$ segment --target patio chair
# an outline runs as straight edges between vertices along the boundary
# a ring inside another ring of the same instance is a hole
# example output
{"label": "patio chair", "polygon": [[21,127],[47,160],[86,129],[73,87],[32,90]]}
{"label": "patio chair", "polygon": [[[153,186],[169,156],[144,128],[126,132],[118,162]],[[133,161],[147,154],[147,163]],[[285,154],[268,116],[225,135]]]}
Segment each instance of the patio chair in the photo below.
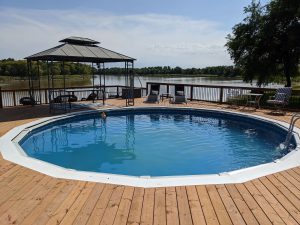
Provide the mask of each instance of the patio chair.
{"label": "patio chair", "polygon": [[23,105],[32,105],[32,106],[36,104],[36,102],[34,98],[32,97],[22,97],[19,101],[20,104]]}
{"label": "patio chair", "polygon": [[276,93],[275,94],[271,99],[267,100],[267,103],[270,104],[274,105],[275,109],[272,113],[276,113],[281,112],[282,114],[283,110],[283,109],[289,102],[290,97],[292,92],[292,88],[290,87],[283,87],[285,88],[281,88],[277,89]]}
{"label": "patio chair", "polygon": [[175,85],[175,94],[171,100],[170,102],[175,104],[182,103],[186,103],[187,105],[187,101],[184,91],[184,85]]}
{"label": "patio chair", "polygon": [[93,101],[98,97],[96,93],[92,92],[93,93],[89,94],[87,98],[81,98],[81,101]]}
{"label": "patio chair", "polygon": [[242,96],[242,90],[240,89],[230,89],[232,88],[228,89],[226,95],[227,95],[227,99],[226,100],[228,104],[229,108],[239,108],[240,102],[241,104]]}
{"label": "patio chair", "polygon": [[159,95],[160,85],[158,84],[152,84],[150,87],[150,91],[146,98],[147,99],[143,102],[148,103],[158,103],[159,101]]}
{"label": "patio chair", "polygon": [[71,102],[76,102],[78,100],[77,96],[68,94],[64,95],[60,95],[54,98],[53,101],[55,103]]}

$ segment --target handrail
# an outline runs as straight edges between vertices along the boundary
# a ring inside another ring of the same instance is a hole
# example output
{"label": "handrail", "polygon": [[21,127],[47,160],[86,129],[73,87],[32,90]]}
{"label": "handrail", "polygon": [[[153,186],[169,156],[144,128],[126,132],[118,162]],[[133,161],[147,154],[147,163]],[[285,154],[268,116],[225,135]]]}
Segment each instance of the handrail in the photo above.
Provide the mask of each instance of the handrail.
{"label": "handrail", "polygon": [[208,85],[200,84],[182,83],[176,83],[158,82],[146,82],[146,86],[150,84],[170,85],[182,85],[187,86],[200,87],[223,88],[240,89],[252,90],[269,91],[275,91],[278,89],[276,88],[268,88],[252,87],[240,86],[236,86],[218,85]]}
{"label": "handrail", "polygon": [[[3,89],[0,91],[4,92],[21,91],[29,91],[28,87],[27,89],[23,88],[21,89]],[[78,89],[93,88],[93,86],[73,86],[69,87],[66,87],[66,89]],[[107,88],[114,87],[127,87],[124,85],[106,85],[105,87]],[[56,89],[63,89],[63,87],[59,88],[41,88],[37,90],[45,91],[43,90]],[[95,85],[95,87],[99,87],[97,86]]]}
{"label": "handrail", "polygon": [[281,146],[281,149],[284,150],[289,148],[290,143],[292,136],[295,124],[300,118],[300,114],[298,113],[296,113],[292,116],[290,124],[286,138],[284,142]]}

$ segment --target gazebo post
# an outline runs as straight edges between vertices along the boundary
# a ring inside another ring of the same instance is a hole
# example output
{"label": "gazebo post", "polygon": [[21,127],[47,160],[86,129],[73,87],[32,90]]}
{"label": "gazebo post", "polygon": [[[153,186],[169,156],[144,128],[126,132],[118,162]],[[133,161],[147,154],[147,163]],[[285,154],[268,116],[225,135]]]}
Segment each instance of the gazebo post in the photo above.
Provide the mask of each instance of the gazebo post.
{"label": "gazebo post", "polygon": [[31,97],[31,73],[29,65],[29,61],[31,61],[27,59],[26,63],[27,61],[27,74],[28,82],[29,92],[28,90],[29,94],[29,97]]}
{"label": "gazebo post", "polygon": [[106,79],[105,68],[105,64],[103,61],[103,69],[102,67],[103,71],[104,82],[103,95],[103,107],[105,105],[106,97]]}
{"label": "gazebo post", "polygon": [[[93,87],[92,88],[93,92],[92,92],[94,96],[95,92],[95,87],[94,72],[94,65],[92,61],[92,85]],[[95,98],[93,98],[93,104],[95,102]],[[98,99],[98,94],[97,97]]]}
{"label": "gazebo post", "polygon": [[40,74],[40,70],[39,66],[40,68],[39,60],[37,60],[37,70],[38,82],[39,96],[39,100],[40,104],[42,104],[41,93],[41,89]]}
{"label": "gazebo post", "polygon": [[52,108],[54,113],[55,113],[55,109],[54,94],[54,82],[53,67],[53,61],[51,61],[50,64],[50,70],[51,86],[51,92]]}
{"label": "gazebo post", "polygon": [[[64,67],[65,69],[64,61],[62,61],[62,70],[61,72],[63,76],[63,92],[65,96],[66,93],[66,82],[65,75],[65,71]],[[64,101],[64,110],[67,111],[67,105],[68,103]],[[69,105],[70,107],[71,109],[71,105]],[[70,102],[69,104],[71,104]]]}
{"label": "gazebo post", "polygon": [[51,101],[51,97],[50,82],[51,82],[50,79],[49,63],[49,62],[47,59],[46,63],[47,67],[47,75],[48,83],[47,81],[48,87],[48,97],[49,107],[50,105],[49,110],[50,114],[51,112],[51,103],[52,105]]}

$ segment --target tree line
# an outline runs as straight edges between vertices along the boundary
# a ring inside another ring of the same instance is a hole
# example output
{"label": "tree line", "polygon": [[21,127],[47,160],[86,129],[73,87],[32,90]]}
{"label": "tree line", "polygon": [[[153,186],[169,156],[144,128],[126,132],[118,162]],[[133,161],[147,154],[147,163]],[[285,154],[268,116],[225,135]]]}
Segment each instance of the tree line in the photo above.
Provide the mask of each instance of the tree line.
{"label": "tree line", "polygon": [[[219,66],[200,68],[187,68],[164,66],[158,66],[154,67],[135,68],[133,72],[141,76],[146,75],[179,75],[177,76],[192,75],[196,76],[199,75],[213,75],[225,77],[234,77],[239,76],[240,72],[236,67],[232,66]],[[56,75],[87,75],[100,73],[104,73],[110,75],[121,75],[125,73],[124,68],[115,67],[109,68],[105,68],[105,71],[98,71],[97,67],[93,68],[92,69],[91,65],[80,63],[73,63],[65,62],[63,66],[60,62],[54,62],[51,66],[52,73]],[[27,77],[27,65],[26,60],[15,60],[11,58],[0,60],[0,76]],[[32,62],[32,69],[33,75],[38,75],[38,69],[41,76],[45,76],[48,74],[46,62],[39,62],[39,68],[36,62]]]}
{"label": "tree line", "polygon": [[[6,59],[0,60],[0,76],[26,77],[27,77],[27,64],[26,60],[15,60],[11,58]],[[71,63],[65,62],[63,66],[62,63],[60,63],[54,62],[51,66],[52,73],[56,75],[63,75],[61,74],[70,75],[84,75],[91,74],[92,72],[92,68],[90,65],[79,63]],[[38,73],[42,76],[46,76],[48,74],[47,67],[47,63],[45,62],[40,62],[38,66],[37,62],[32,62],[32,72],[35,77]]]}

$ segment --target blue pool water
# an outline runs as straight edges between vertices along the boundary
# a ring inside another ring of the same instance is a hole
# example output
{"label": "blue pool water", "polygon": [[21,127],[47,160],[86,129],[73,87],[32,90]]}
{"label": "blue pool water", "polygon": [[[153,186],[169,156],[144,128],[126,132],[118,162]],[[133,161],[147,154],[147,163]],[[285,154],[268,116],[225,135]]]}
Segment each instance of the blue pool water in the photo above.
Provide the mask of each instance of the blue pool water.
{"label": "blue pool water", "polygon": [[57,165],[78,170],[141,176],[158,176],[181,175],[210,174],[225,172],[270,162],[283,156],[284,153],[277,148],[285,139],[286,131],[279,127],[255,119],[215,112],[152,109],[154,110],[141,110],[108,112],[106,120],[101,119],[100,113],[79,116],[69,119],[54,122],[35,130],[26,136],[20,143],[25,152],[30,156]]}

